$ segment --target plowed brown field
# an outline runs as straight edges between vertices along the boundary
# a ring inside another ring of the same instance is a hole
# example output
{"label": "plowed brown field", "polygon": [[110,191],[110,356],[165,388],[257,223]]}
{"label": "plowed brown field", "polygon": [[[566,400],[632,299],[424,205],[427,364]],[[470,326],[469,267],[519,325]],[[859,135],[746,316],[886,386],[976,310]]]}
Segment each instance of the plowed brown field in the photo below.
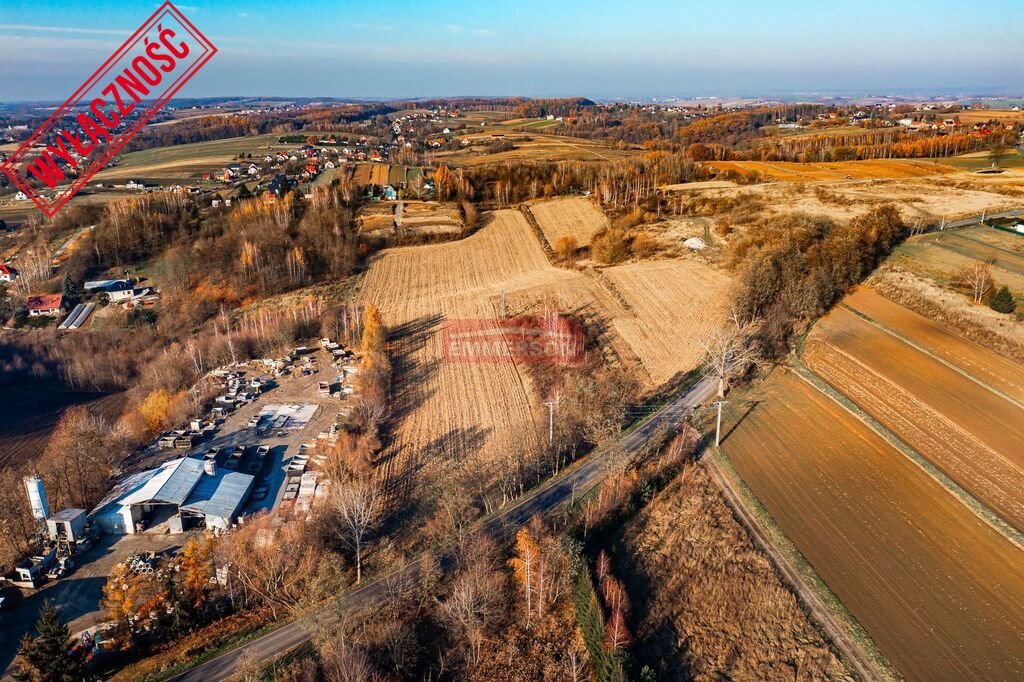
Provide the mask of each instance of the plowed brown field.
{"label": "plowed brown field", "polygon": [[976,516],[921,469],[833,401],[787,371],[777,373],[751,397],[759,401],[733,432],[728,431],[741,415],[730,413],[722,448],[768,512],[875,641],[884,654],[908,680],[1019,680],[1024,672],[1024,553]]}
{"label": "plowed brown field", "polygon": [[842,308],[835,309],[815,326],[807,342],[804,357],[808,366],[963,487],[1019,529],[1024,527],[1024,410],[970,378]]}
{"label": "plowed brown field", "polygon": [[842,301],[845,305],[877,322],[910,342],[931,352],[983,382],[1019,401],[1024,402],[1024,366],[979,344],[966,339],[929,319],[883,297],[869,287],[859,287]]}
{"label": "plowed brown field", "polygon": [[608,227],[608,220],[602,211],[590,200],[582,197],[572,197],[551,200],[533,204],[529,207],[548,242],[553,246],[563,237],[573,237],[579,246],[588,246],[594,234]]}

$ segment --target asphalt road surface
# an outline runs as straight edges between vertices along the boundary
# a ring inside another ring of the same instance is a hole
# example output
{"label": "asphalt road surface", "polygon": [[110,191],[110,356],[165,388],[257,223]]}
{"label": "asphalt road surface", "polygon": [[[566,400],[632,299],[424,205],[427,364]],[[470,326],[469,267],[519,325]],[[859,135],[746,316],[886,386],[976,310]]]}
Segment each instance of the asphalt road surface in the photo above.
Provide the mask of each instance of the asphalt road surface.
{"label": "asphalt road surface", "polygon": [[[604,463],[612,450],[604,448],[590,455],[584,462],[553,482],[529,495],[484,524],[481,529],[495,534],[526,523],[533,515],[548,513],[573,496],[576,491],[583,492],[603,479],[607,473]],[[235,672],[239,660],[255,653],[257,662],[268,663],[309,640],[310,635],[302,621],[287,624],[241,646],[203,663],[171,679],[175,682],[205,682],[229,679]],[[715,381],[706,377],[652,415],[638,427],[620,439],[619,444],[627,452],[635,452],[642,448],[660,427],[678,423],[692,407],[700,404],[714,393]],[[314,614],[311,619],[321,625],[328,624],[342,611],[356,612],[379,603],[386,596],[389,575],[371,582],[341,598],[339,602],[323,609],[322,614]],[[415,573],[418,563],[414,561],[391,574]]]}

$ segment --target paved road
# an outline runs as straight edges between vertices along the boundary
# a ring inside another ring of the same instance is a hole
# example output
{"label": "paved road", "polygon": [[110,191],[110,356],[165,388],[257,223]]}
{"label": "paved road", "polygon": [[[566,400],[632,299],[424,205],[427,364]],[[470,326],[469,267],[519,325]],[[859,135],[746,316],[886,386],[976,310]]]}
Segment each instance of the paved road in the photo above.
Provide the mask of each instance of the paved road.
{"label": "paved road", "polygon": [[[594,453],[581,464],[548,485],[529,495],[482,526],[483,530],[496,534],[525,523],[534,515],[549,512],[573,496],[576,491],[584,491],[604,478],[607,472],[604,465],[609,450],[606,448]],[[308,640],[310,636],[302,622],[292,622],[172,678],[173,682],[203,682],[228,679],[234,674],[238,660],[249,652],[254,652],[260,662],[269,662]],[[701,403],[714,393],[715,381],[705,378],[655,413],[638,427],[620,439],[619,444],[627,451],[634,452],[642,448],[660,427],[678,422],[692,407]],[[328,607],[312,617],[321,625],[334,619],[340,611],[358,611],[374,605],[386,596],[388,576],[372,582],[345,596],[339,604]],[[394,572],[414,574],[418,564],[413,562]]]}
{"label": "paved road", "polygon": [[[982,215],[979,215],[968,218],[945,223],[944,229],[952,229],[968,227],[973,225],[980,224]],[[1016,218],[1024,215],[1024,209],[1017,209],[998,213],[985,214],[986,221],[995,220],[1006,218]],[[933,226],[937,228],[940,226]]]}

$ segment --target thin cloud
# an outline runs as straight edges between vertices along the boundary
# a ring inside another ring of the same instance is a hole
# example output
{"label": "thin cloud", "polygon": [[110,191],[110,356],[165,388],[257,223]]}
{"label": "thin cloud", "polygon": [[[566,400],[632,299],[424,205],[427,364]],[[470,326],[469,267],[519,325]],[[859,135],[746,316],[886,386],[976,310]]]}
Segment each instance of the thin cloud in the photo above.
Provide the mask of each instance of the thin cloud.
{"label": "thin cloud", "polygon": [[92,35],[130,35],[129,31],[121,30],[99,29],[89,29],[76,27],[48,26],[16,24],[0,24],[0,29],[5,30],[28,31],[36,31],[66,33],[72,33]]}
{"label": "thin cloud", "polygon": [[449,24],[444,26],[444,31],[451,33],[461,34],[465,32],[465,28],[463,26],[455,24]]}
{"label": "thin cloud", "polygon": [[473,29],[472,33],[476,35],[485,36],[491,36],[495,35],[495,31],[493,29],[481,28],[476,28],[478,29]]}

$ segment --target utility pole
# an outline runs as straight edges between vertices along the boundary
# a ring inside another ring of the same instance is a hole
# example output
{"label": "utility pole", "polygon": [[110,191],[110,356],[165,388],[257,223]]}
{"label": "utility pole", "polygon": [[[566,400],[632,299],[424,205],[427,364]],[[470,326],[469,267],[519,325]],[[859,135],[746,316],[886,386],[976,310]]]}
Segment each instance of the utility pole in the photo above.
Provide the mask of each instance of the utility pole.
{"label": "utility pole", "polygon": [[551,447],[553,443],[553,421],[554,411],[558,404],[558,399],[556,395],[556,400],[543,403],[549,410],[549,447]]}
{"label": "utility pole", "polygon": [[722,406],[728,401],[720,400],[715,403],[717,406],[717,415],[716,434],[715,445],[717,449],[720,444],[721,425],[722,413]]}

